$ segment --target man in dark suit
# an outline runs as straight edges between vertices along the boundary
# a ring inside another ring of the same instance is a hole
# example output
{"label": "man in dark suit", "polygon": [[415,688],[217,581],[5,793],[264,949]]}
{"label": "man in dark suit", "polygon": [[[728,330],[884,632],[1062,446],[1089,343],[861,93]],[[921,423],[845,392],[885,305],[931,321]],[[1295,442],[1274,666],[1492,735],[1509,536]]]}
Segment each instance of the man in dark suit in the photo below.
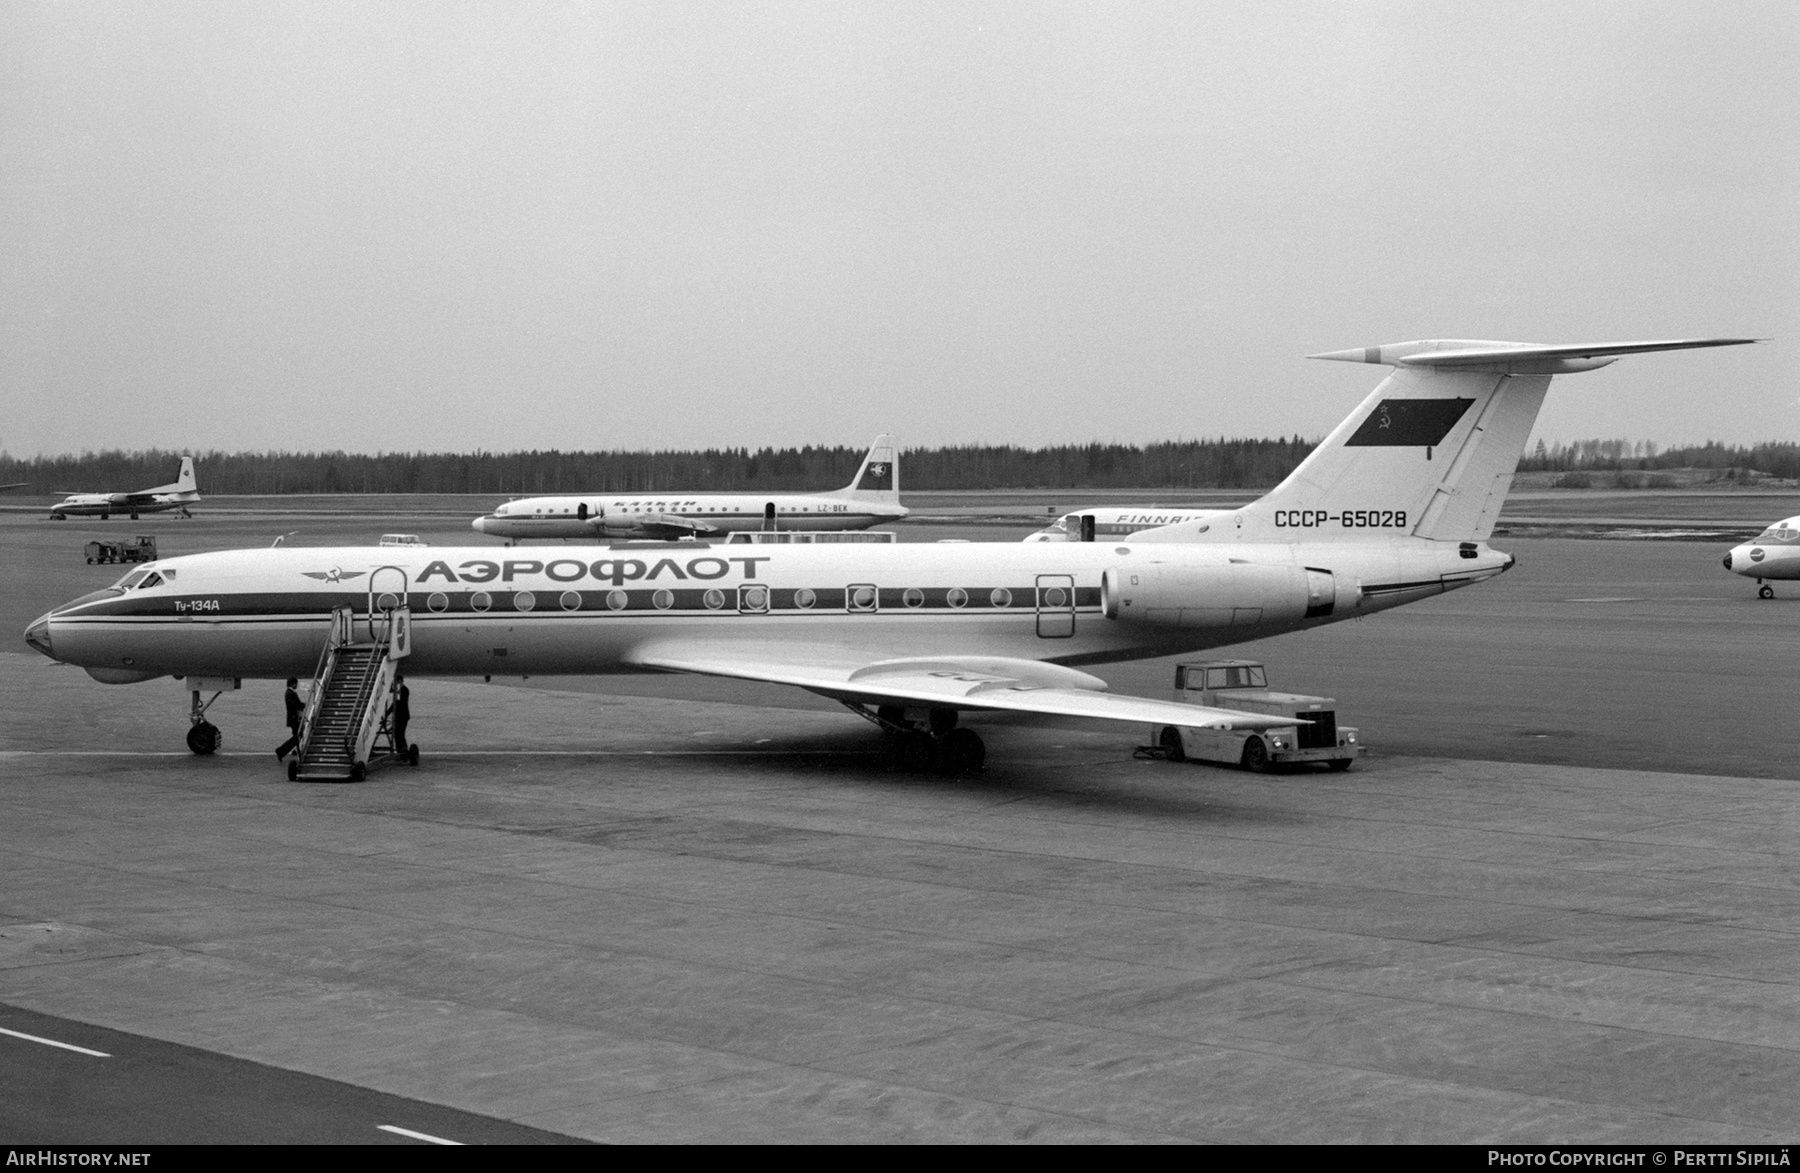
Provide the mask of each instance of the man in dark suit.
{"label": "man in dark suit", "polygon": [[305,702],[301,700],[297,692],[297,678],[288,678],[284,698],[287,725],[290,731],[290,738],[274,751],[278,761],[284,760],[287,753],[293,751],[297,746],[299,741],[301,720],[305,707]]}
{"label": "man in dark suit", "polygon": [[409,744],[406,738],[406,732],[410,717],[410,691],[402,674],[396,673],[394,680],[395,691],[391,714],[394,747],[396,753],[406,754]]}

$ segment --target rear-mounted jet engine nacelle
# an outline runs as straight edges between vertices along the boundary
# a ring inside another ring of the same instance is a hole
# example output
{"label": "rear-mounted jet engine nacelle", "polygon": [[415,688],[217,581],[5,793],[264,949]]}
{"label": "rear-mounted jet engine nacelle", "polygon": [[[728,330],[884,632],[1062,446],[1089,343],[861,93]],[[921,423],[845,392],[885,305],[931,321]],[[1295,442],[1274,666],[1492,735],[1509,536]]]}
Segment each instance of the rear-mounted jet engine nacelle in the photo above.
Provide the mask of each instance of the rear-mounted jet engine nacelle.
{"label": "rear-mounted jet engine nacelle", "polygon": [[1339,606],[1354,606],[1356,590],[1350,583],[1340,584],[1329,571],[1290,566],[1240,563],[1206,566],[1154,564],[1106,570],[1102,580],[1102,610],[1106,618],[1168,627],[1199,628],[1288,622],[1330,616]]}

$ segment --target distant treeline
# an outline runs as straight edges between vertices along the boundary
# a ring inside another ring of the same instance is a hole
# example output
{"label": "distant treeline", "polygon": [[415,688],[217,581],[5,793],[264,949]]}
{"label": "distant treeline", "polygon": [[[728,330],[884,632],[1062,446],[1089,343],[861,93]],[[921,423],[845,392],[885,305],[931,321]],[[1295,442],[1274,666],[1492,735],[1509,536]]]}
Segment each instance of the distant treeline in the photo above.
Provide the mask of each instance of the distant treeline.
{"label": "distant treeline", "polygon": [[[532,452],[456,454],[248,453],[195,453],[197,480],[201,494],[422,493],[526,494],[588,492],[825,490],[849,484],[867,451],[862,446],[651,452]],[[1051,447],[979,446],[901,450],[901,490],[952,490],[1121,487],[1260,488],[1274,485],[1317,443],[1297,436],[1287,439],[1215,439],[1135,446],[1114,444]],[[152,450],[19,459],[0,454],[0,483],[27,481],[32,492],[136,489],[174,481],[182,453]]]}
{"label": "distant treeline", "polygon": [[[197,477],[202,494],[422,493],[513,494],[587,492],[823,490],[847,485],[866,452],[862,447],[812,447],[649,452],[382,453],[197,453]],[[1260,489],[1276,485],[1318,442],[1296,436],[1284,439],[1211,439],[1144,445],[1097,444],[1040,448],[975,445],[901,451],[901,486],[903,490],[1126,488]],[[1654,443],[1588,439],[1551,446],[1541,441],[1519,464],[1522,471],[1573,472],[1704,468],[1800,478],[1800,444],[1785,442],[1744,447],[1716,443],[1661,449]],[[137,489],[174,481],[182,453],[151,449],[23,459],[0,454],[0,483],[26,482],[31,493]]]}
{"label": "distant treeline", "polygon": [[1542,439],[1518,466],[1522,472],[1652,471],[1699,468],[1726,472],[1744,470],[1782,478],[1800,478],[1800,442],[1769,442],[1746,447],[1715,442],[1662,449],[1653,442],[1595,439],[1548,445]]}

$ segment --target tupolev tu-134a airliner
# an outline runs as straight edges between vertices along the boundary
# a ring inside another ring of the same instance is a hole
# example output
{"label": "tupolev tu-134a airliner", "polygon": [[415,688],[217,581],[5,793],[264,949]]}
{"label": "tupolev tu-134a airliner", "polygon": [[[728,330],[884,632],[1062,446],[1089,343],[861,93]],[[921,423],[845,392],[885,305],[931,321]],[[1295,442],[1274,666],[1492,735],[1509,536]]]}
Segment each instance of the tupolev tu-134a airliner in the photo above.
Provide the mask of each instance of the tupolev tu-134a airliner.
{"label": "tupolev tu-134a airliner", "polygon": [[838,700],[914,745],[935,738],[962,760],[980,761],[979,738],[955,725],[960,712],[999,711],[1194,727],[1270,728],[1282,722],[1252,714],[1114,694],[1084,666],[1192,652],[1373,614],[1500,575],[1514,560],[1486,544],[1552,375],[1596,369],[1626,354],[1743,344],[1747,338],[1561,346],[1475,341],[1424,341],[1325,353],[1315,358],[1393,366],[1393,372],[1273,491],[1240,509],[1103,542],[698,547],[690,543],[627,544],[588,549],[286,548],[227,551],[171,558],[135,569],[114,586],[59,606],[28,625],[29,646],[110,684],[165,677],[304,677],[319,660],[337,608],[351,607],[359,617],[410,615],[407,676],[596,674],[661,670],[788,684]]}
{"label": "tupolev tu-134a airliner", "polygon": [[858,530],[907,517],[909,510],[899,504],[899,458],[890,435],[878,435],[850,484],[839,490],[810,494],[704,493],[672,492],[546,496],[511,500],[470,524],[477,532],[509,539],[509,544],[528,538],[671,539],[722,536],[731,532],[765,529]]}

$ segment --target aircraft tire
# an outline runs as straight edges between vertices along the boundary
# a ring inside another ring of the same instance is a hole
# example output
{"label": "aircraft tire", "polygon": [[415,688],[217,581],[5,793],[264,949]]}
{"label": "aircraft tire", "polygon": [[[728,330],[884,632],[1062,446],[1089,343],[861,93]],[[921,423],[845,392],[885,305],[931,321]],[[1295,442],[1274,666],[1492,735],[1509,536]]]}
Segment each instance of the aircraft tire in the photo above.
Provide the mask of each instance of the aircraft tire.
{"label": "aircraft tire", "polygon": [[1260,735],[1252,734],[1246,740],[1242,756],[1242,766],[1253,773],[1268,773],[1273,768],[1267,746]]}
{"label": "aircraft tire", "polygon": [[298,781],[298,777],[300,765],[298,758],[287,763],[287,776],[290,781]]}
{"label": "aircraft tire", "polygon": [[209,722],[201,721],[190,726],[187,736],[187,745],[194,754],[203,756],[213,754],[222,745],[222,735],[219,729]]}
{"label": "aircraft tire", "polygon": [[923,773],[930,772],[937,768],[940,759],[939,748],[935,740],[925,733],[915,732],[902,735],[896,747],[896,757],[899,768],[910,773]]}
{"label": "aircraft tire", "polygon": [[1758,598],[1766,600],[1774,597],[1774,592],[1772,587],[1765,584],[1758,589]]}
{"label": "aircraft tire", "polygon": [[1177,727],[1165,726],[1161,731],[1158,738],[1158,744],[1165,751],[1167,760],[1175,762],[1181,762],[1187,760],[1182,742],[1180,731]]}
{"label": "aircraft tire", "polygon": [[417,767],[420,759],[420,754],[418,745],[415,742],[408,747],[406,756],[408,765],[412,767]]}
{"label": "aircraft tire", "polygon": [[944,735],[938,745],[941,768],[945,774],[956,775],[972,774],[981,770],[985,762],[986,751],[984,741],[972,730],[957,728]]}
{"label": "aircraft tire", "polygon": [[367,771],[366,764],[359,761],[352,764],[349,780],[353,782],[360,782],[364,781],[367,775]]}

